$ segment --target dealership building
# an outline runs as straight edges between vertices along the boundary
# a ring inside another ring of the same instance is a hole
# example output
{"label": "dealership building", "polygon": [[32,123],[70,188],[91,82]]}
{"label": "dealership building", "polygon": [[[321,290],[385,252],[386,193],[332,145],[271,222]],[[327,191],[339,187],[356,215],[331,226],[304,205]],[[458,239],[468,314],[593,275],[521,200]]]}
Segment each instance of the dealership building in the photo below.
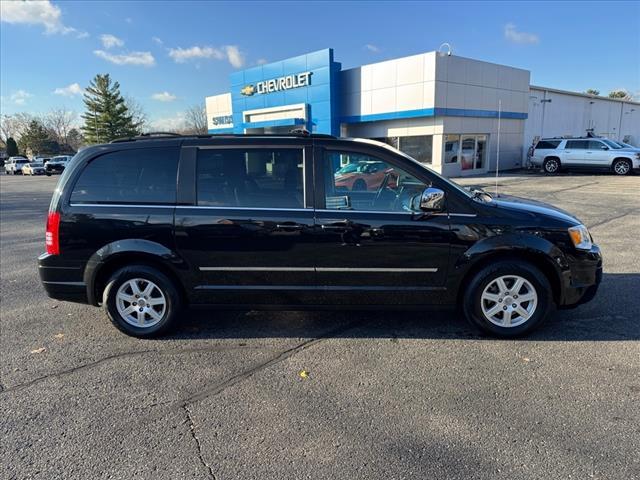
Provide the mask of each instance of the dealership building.
{"label": "dealership building", "polygon": [[209,133],[287,133],[296,128],[305,128],[312,132],[340,136],[376,139],[392,145],[447,176],[456,176],[494,171],[499,152],[500,170],[524,167],[529,147],[540,136],[584,136],[589,128],[596,134],[636,145],[640,145],[640,103],[593,96],[530,85],[530,71],[436,52],[429,52],[343,70],[331,48],[231,73],[230,92],[205,98]]}

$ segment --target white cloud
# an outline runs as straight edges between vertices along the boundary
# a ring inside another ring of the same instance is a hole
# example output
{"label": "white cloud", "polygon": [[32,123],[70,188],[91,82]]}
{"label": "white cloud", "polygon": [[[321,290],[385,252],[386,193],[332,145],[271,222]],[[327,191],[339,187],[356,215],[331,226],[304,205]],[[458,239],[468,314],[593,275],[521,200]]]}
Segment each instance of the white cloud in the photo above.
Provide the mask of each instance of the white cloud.
{"label": "white cloud", "polygon": [[195,59],[204,59],[227,60],[234,67],[239,68],[243,66],[245,62],[244,57],[238,46],[229,45],[224,47],[199,46],[195,46],[188,48],[169,48],[169,56],[177,63],[183,63]]}
{"label": "white cloud", "polygon": [[123,54],[114,54],[101,50],[94,50],[94,54],[100,58],[101,58],[117,65],[130,65],[150,67],[155,65],[155,59],[150,52],[131,52]]}
{"label": "white cloud", "polygon": [[367,44],[363,47],[366,49],[371,52],[376,53],[380,52],[380,48],[377,46],[373,44]]}
{"label": "white cloud", "polygon": [[263,65],[268,63],[268,60],[264,58],[261,58],[256,61],[257,65]]}
{"label": "white cloud", "polygon": [[121,47],[125,44],[123,40],[111,34],[103,34],[99,37],[104,48],[109,49],[113,47]]}
{"label": "white cloud", "polygon": [[[45,34],[65,34],[77,32],[76,28],[65,26],[62,21],[62,14],[61,10],[58,6],[54,5],[48,0],[40,1],[1,1],[0,20],[7,23],[16,24],[41,25],[45,28]],[[81,34],[87,32],[79,32]]]}
{"label": "white cloud", "polygon": [[32,94],[24,90],[20,89],[10,95],[9,100],[15,104],[18,105],[24,105],[27,100],[33,96]]}
{"label": "white cloud", "polygon": [[176,95],[170,93],[166,91],[163,92],[155,93],[150,97],[154,100],[162,102],[171,102],[175,100],[177,98]]}
{"label": "white cloud", "polygon": [[232,66],[236,68],[241,68],[244,64],[244,57],[242,53],[237,46],[227,46],[224,47],[229,61]]}
{"label": "white cloud", "polygon": [[179,112],[172,116],[157,118],[150,121],[149,130],[152,131],[178,131],[184,129],[186,126],[186,121],[184,112]]}
{"label": "white cloud", "polygon": [[153,42],[159,45],[163,45],[163,41],[158,37],[154,36],[151,38]]}
{"label": "white cloud", "polygon": [[77,83],[73,83],[65,87],[56,88],[53,92],[54,94],[69,97],[73,97],[77,95],[83,95],[84,89]]}
{"label": "white cloud", "polygon": [[536,44],[540,42],[538,35],[533,33],[523,32],[517,30],[516,25],[512,23],[508,23],[504,28],[504,34],[505,38],[511,42],[521,44]]}
{"label": "white cloud", "polygon": [[84,31],[80,31],[82,32],[78,32],[78,35],[77,33],[76,38],[80,39],[84,39],[89,37],[90,36],[88,32]]}

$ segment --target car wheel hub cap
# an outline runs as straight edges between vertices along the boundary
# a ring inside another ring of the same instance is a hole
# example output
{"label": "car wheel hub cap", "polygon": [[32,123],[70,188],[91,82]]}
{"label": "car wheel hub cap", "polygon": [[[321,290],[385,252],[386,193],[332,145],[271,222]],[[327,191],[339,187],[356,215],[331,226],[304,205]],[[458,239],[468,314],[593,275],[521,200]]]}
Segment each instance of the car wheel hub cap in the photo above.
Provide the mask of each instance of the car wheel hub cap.
{"label": "car wheel hub cap", "polygon": [[626,163],[622,162],[621,162],[616,165],[616,169],[617,173],[624,174],[626,174],[628,170],[628,166]]}
{"label": "car wheel hub cap", "polygon": [[523,277],[515,275],[507,275],[496,278],[487,285],[481,295],[481,307],[484,317],[493,324],[501,327],[512,328],[523,324],[529,320],[535,312],[538,304],[537,292],[531,283]]}
{"label": "car wheel hub cap", "polygon": [[125,322],[138,328],[149,328],[154,326],[162,320],[167,308],[165,295],[156,284],[148,280],[140,278],[136,278],[127,281],[122,284],[118,290],[116,296],[116,305],[118,313]]}

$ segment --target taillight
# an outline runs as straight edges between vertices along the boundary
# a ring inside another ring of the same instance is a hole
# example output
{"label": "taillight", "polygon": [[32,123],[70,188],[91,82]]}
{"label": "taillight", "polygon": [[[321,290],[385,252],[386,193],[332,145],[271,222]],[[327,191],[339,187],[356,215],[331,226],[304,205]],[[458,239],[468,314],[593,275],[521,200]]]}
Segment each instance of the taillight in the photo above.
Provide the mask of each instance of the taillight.
{"label": "taillight", "polygon": [[60,213],[56,212],[49,212],[47,217],[46,232],[45,237],[46,253],[53,255],[59,255],[60,253],[59,233],[60,217]]}

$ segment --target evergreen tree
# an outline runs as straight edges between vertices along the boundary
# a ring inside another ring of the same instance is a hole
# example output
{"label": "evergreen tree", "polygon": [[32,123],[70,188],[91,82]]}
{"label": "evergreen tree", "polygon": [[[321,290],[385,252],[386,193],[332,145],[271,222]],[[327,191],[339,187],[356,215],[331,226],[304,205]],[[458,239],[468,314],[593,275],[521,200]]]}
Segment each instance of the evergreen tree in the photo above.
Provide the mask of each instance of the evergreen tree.
{"label": "evergreen tree", "polygon": [[134,122],[123,97],[120,92],[120,86],[118,82],[112,82],[109,74],[98,74],[91,82],[84,95],[84,101],[86,110],[82,117],[84,121],[82,129],[83,135],[87,143],[105,143],[117,138],[133,136],[140,134],[139,126]]}
{"label": "evergreen tree", "polygon": [[51,139],[48,131],[40,121],[36,120],[32,120],[29,124],[26,130],[22,135],[20,139],[20,144],[23,152],[29,154],[28,149],[31,155],[34,155],[46,153],[56,153],[56,149],[57,143]]}
{"label": "evergreen tree", "polygon": [[16,141],[13,137],[9,137],[6,142],[7,154],[9,157],[13,156],[17,156],[19,153]]}

